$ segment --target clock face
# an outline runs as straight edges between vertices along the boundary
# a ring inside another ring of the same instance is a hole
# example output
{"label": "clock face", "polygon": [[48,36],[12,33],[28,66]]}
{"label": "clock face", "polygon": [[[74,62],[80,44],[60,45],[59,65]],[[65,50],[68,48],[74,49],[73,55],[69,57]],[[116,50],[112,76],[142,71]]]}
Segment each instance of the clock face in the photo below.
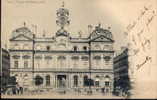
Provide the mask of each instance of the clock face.
{"label": "clock face", "polygon": [[61,21],[65,21],[65,17],[61,17],[60,19]]}

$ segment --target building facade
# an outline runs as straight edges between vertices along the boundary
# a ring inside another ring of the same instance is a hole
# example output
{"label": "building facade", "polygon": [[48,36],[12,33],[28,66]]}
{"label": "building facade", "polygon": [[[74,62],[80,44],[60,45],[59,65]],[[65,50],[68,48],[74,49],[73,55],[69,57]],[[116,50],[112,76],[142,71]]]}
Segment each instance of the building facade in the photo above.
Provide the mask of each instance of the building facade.
{"label": "building facade", "polygon": [[126,95],[127,93],[127,96],[130,89],[130,85],[131,87],[130,82],[128,70],[129,70],[128,54],[128,49],[123,47],[121,50],[121,53],[117,55],[116,56],[114,59],[114,92],[118,94],[116,95]]}
{"label": "building facade", "polygon": [[1,87],[5,88],[8,84],[9,79],[10,75],[10,55],[8,51],[6,49],[2,48],[1,50],[2,50],[1,54],[2,52],[2,56],[1,59],[2,57],[1,63],[2,61],[1,66],[0,76],[1,80]]}
{"label": "building facade", "polygon": [[25,25],[22,27],[13,30],[10,42],[11,76],[15,76],[19,85],[23,86],[26,90],[37,89],[44,89],[58,91],[60,90],[71,91],[87,92],[89,88],[94,92],[97,93],[101,92],[106,93],[112,93],[113,89],[113,81],[114,77],[113,70],[113,54],[114,56],[113,44],[114,42],[112,34],[110,30],[102,28],[100,24],[94,28],[90,25],[88,26],[89,30],[89,36],[84,38],[80,36],[81,37],[75,38],[71,37],[69,32],[67,31],[66,26],[70,25],[69,15],[69,11],[63,6],[58,9],[56,14],[57,16],[56,24],[60,27],[59,28],[54,36],[48,38],[43,36],[42,38],[36,37],[32,31]]}

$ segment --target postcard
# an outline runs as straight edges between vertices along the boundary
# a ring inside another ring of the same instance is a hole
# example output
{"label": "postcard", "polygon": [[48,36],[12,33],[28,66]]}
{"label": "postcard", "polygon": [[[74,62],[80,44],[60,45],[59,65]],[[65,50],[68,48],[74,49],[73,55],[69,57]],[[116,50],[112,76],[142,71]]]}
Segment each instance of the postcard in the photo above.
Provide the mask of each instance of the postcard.
{"label": "postcard", "polygon": [[42,99],[48,98],[49,99],[53,99],[57,98],[62,99],[78,98],[81,99],[85,98],[104,99],[133,99],[138,98],[157,99],[157,22],[157,0],[1,0],[1,70],[1,94],[2,98],[25,98],[29,99],[33,98]]}

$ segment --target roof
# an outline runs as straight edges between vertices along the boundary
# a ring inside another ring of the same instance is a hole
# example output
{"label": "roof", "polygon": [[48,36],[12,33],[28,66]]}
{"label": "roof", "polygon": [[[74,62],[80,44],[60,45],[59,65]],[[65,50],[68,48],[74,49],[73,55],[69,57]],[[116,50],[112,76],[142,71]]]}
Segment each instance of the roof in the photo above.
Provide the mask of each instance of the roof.
{"label": "roof", "polygon": [[96,26],[92,33],[91,33],[89,37],[91,38],[91,39],[99,36],[102,35],[112,40],[113,40],[113,37],[111,32],[109,32],[111,31],[100,27],[100,25],[98,26]]}
{"label": "roof", "polygon": [[12,36],[13,37],[15,37],[21,34],[28,35],[26,36],[32,38],[33,36],[32,32],[31,31],[28,27],[24,26],[19,28],[18,28],[14,30],[13,29]]}
{"label": "roof", "polygon": [[69,34],[67,31],[62,28],[60,29],[56,32],[56,36],[68,36]]}
{"label": "roof", "polygon": [[21,27],[14,30],[14,31],[19,32],[21,32],[26,33],[31,32],[30,29],[24,26],[25,27]]}

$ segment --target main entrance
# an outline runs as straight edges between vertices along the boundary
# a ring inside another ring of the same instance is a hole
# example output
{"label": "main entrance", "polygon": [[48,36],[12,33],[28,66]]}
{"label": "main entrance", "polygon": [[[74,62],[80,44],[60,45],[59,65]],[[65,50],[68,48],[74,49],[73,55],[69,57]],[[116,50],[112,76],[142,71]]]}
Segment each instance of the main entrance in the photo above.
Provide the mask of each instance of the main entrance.
{"label": "main entrance", "polygon": [[66,77],[67,79],[66,75],[57,75],[57,87],[60,88],[66,88],[67,87],[66,84],[67,86],[66,81]]}

